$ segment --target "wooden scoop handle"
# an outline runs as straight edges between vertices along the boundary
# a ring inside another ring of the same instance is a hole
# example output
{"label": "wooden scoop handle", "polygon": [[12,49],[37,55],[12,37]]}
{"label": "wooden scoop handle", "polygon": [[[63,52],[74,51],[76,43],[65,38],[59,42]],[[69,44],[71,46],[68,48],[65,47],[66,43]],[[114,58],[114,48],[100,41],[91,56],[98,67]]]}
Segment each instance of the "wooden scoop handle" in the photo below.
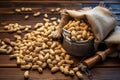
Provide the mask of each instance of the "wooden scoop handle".
{"label": "wooden scoop handle", "polygon": [[110,47],[104,51],[100,51],[98,52],[93,56],[83,61],[84,64],[89,68],[93,67],[97,62],[105,60],[107,55],[108,55],[112,53],[117,49],[117,45],[114,45]]}

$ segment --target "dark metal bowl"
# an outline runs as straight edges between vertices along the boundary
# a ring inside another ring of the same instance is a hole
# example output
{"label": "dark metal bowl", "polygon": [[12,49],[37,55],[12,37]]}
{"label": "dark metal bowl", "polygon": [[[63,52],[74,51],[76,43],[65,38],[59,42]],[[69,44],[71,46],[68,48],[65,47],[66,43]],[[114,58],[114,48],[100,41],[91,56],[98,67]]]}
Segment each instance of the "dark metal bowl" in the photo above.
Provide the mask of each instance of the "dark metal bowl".
{"label": "dark metal bowl", "polygon": [[72,41],[72,40],[65,36],[67,34],[68,36],[68,32],[65,32],[67,31],[63,29],[63,34],[62,32],[63,37],[63,41],[62,45],[63,47],[67,52],[68,53],[71,55],[76,56],[80,56],[80,57],[92,55],[92,54],[94,51],[94,41],[87,41],[89,40],[81,41]]}

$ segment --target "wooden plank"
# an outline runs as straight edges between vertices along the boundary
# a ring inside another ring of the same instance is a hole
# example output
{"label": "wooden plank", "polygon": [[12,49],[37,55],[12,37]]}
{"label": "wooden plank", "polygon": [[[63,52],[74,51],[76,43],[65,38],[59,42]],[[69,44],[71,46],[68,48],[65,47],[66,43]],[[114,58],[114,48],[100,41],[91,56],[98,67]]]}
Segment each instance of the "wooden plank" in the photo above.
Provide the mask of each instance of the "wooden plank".
{"label": "wooden plank", "polygon": [[[100,68],[102,67],[105,68],[109,67],[107,68],[112,67],[120,67],[120,60],[117,58],[108,58],[106,61],[102,62],[99,63],[94,66],[95,69],[95,67]],[[14,59],[15,60],[10,60],[8,55],[0,55],[0,67],[3,67],[1,68],[6,67],[18,67],[16,64],[16,60]],[[76,60],[76,62],[79,62],[80,58],[79,60]]]}
{"label": "wooden plank", "polygon": [[[120,75],[120,68],[95,68],[91,70],[92,75],[92,77],[93,75],[92,80],[119,80],[120,78],[119,73]],[[30,71],[30,80],[78,80],[78,78],[76,77],[65,76],[65,75],[59,72],[55,73],[56,74],[51,74],[51,73],[49,69],[45,69],[42,74],[40,74],[36,71]],[[14,80],[23,80],[24,78],[23,73],[24,75],[24,71],[23,71],[18,68],[0,68],[1,73],[0,74],[0,80],[11,80],[9,79]],[[88,80],[88,79],[84,73],[84,80]]]}
{"label": "wooden plank", "polygon": [[[58,80],[56,79],[60,80],[58,79],[63,80],[79,80],[75,77],[73,78],[69,76],[65,76],[65,75],[59,72],[58,72],[54,74],[51,73],[49,69],[45,69],[42,74],[39,74],[38,71],[30,71],[30,80]],[[9,80],[7,79],[16,80],[21,80],[22,79],[23,80],[24,78],[23,73],[24,75],[24,71],[23,71],[18,68],[0,68],[1,73],[0,74],[0,80]]]}
{"label": "wooden plank", "polygon": [[[34,9],[30,12],[20,12],[20,14],[32,14],[37,11],[40,11],[43,15],[43,13],[56,14],[58,13],[54,12],[54,13],[49,10],[54,9],[58,8],[55,6],[49,7],[49,5],[43,5],[43,6],[35,6],[30,8]],[[63,6],[57,6],[60,7],[62,9],[72,9],[79,10],[84,7],[93,7],[98,6],[93,4],[89,5],[75,5],[77,4],[73,5],[71,8],[71,5]],[[11,7],[9,8],[0,8],[0,14],[16,14],[15,9],[19,7]],[[120,15],[120,10],[119,12],[120,9],[116,7],[112,8],[111,7],[111,12],[112,10],[114,14],[119,15]],[[110,8],[110,6],[106,7],[109,8]],[[45,6],[46,6],[46,8],[44,7]],[[120,7],[119,5],[118,7]],[[20,6],[19,8],[21,8]],[[25,6],[24,5],[24,7],[25,7]],[[19,14],[19,13],[18,12],[18,14]]]}
{"label": "wooden plank", "polygon": [[[64,3],[68,4],[75,3],[83,3],[84,4],[89,3],[90,4],[99,3],[101,1],[90,0],[92,1],[55,1],[57,0],[53,1],[48,1],[44,0],[46,1],[1,1],[0,3],[30,3],[34,4],[35,3],[62,3],[60,4]],[[102,1],[102,2],[107,3],[111,4],[109,3],[115,4],[119,4],[120,2],[118,1]]]}
{"label": "wooden plank", "polygon": [[[42,21],[43,21],[44,16],[43,16],[45,13],[40,14],[40,16],[36,17],[33,16],[33,14],[21,14],[17,13],[19,14],[14,14],[12,15],[8,14],[4,15],[3,16],[2,13],[0,17],[1,21],[5,22],[6,20],[6,22],[10,21],[8,22],[13,21],[20,21],[18,22],[23,21],[21,22],[25,21],[27,22],[31,21],[35,22],[33,21],[39,21],[37,22]],[[48,16],[49,18],[54,17],[60,18],[60,14],[56,13],[58,14],[48,14]],[[27,16],[25,15],[29,15],[29,17],[26,21],[24,17],[25,16]],[[47,12],[46,11],[46,13],[47,13]]]}
{"label": "wooden plank", "polygon": [[16,62],[16,60],[10,60],[9,56],[7,55],[0,55],[0,67],[17,67]]}
{"label": "wooden plank", "polygon": [[[51,3],[41,2],[33,3],[35,2],[31,3],[26,3],[22,2],[24,3],[18,2],[13,3],[15,2],[0,2],[0,7],[3,8],[8,8],[9,7],[14,8],[27,7],[32,7],[34,11],[34,8],[38,7],[41,8],[41,6],[44,11],[46,8],[55,8],[60,7],[64,8],[65,7],[66,8],[67,6],[70,10],[70,8],[76,8],[74,7],[78,8],[77,7],[79,8],[81,4],[82,3],[77,4],[77,1],[75,5],[73,4],[70,5],[65,3]],[[29,1],[28,0],[28,2],[29,2]],[[48,2],[49,2],[49,1],[48,0]],[[22,5],[21,6],[21,4],[22,4]],[[27,4],[27,5],[26,6],[26,4]]]}
{"label": "wooden plank", "polygon": [[93,80],[120,80],[120,74],[119,76],[120,72],[120,67],[118,68],[95,68],[91,70],[93,76]]}

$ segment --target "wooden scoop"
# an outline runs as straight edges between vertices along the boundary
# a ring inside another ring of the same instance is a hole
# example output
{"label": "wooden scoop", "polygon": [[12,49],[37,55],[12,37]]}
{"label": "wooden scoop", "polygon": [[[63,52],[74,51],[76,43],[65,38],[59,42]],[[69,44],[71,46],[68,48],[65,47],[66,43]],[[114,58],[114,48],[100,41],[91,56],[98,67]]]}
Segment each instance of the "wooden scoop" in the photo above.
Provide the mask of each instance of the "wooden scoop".
{"label": "wooden scoop", "polygon": [[116,50],[117,50],[117,45],[113,45],[107,49],[106,50],[97,52],[95,55],[83,61],[83,65],[84,64],[89,68],[93,67],[97,62],[103,61],[107,58],[105,57],[112,53]]}

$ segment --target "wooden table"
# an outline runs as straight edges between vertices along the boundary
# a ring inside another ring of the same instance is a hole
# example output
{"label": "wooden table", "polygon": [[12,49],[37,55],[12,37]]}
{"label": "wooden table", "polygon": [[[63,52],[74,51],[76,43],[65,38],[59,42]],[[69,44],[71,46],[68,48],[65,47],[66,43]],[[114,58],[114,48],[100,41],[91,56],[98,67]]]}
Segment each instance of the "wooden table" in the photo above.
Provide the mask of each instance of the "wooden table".
{"label": "wooden table", "polygon": [[[98,5],[99,1],[62,1],[1,1],[0,4],[0,31],[4,30],[3,29],[3,26],[8,24],[11,23],[19,23],[22,25],[28,24],[33,26],[38,22],[40,22],[42,17],[43,17],[44,13],[50,14],[48,15],[51,16],[55,16],[59,18],[60,18],[60,15],[57,13],[52,13],[51,14],[50,9],[59,7],[62,8],[71,9],[75,9],[77,10],[81,8],[81,7],[85,7],[89,6],[93,7],[97,5]],[[120,59],[118,58],[106,58],[108,59],[103,62],[96,64],[91,70],[93,76],[93,80],[120,80]],[[15,60],[11,60],[9,59],[9,55],[6,55],[0,54],[0,80],[24,80],[24,76],[23,75],[24,71],[20,70],[20,68],[16,65],[16,61]],[[78,80],[78,78],[76,77],[65,76],[65,75],[59,72],[55,73],[56,74],[51,74],[51,72],[47,69],[45,69],[43,73],[44,74],[40,74],[36,71],[31,71],[30,76],[30,80]],[[112,8],[112,11],[117,15],[118,23],[116,24],[120,25],[120,2],[114,1],[107,1],[106,0],[105,5],[108,8]],[[19,14],[20,13],[15,13],[14,9],[18,8],[22,8],[20,7],[31,7],[33,10],[33,12],[23,12]],[[2,31],[4,32],[0,32],[0,39],[3,39],[7,37],[11,39],[12,40],[14,40],[13,35],[17,33],[9,33]],[[41,12],[41,16],[37,17],[36,18],[32,16],[35,11],[39,11]],[[29,14],[30,16],[31,17],[27,20],[24,19],[25,14],[26,15]],[[88,78],[84,74],[85,80],[88,80]]]}

